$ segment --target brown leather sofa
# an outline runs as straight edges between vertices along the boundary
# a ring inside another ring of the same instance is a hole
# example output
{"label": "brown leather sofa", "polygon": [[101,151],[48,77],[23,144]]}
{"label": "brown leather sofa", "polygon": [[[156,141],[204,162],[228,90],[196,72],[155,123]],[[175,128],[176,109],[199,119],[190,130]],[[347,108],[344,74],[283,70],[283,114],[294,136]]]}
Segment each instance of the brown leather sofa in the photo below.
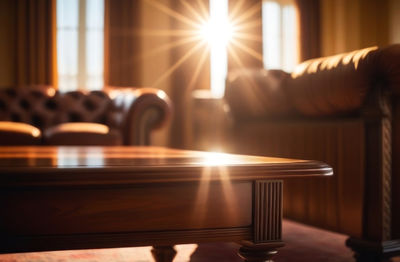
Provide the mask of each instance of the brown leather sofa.
{"label": "brown leather sofa", "polygon": [[77,91],[63,93],[57,92],[52,86],[29,86],[25,87],[0,89],[0,145],[129,145],[149,145],[151,131],[161,127],[166,123],[171,113],[171,104],[166,94],[161,90],[150,88],[118,88],[108,87],[102,91],[83,92]]}
{"label": "brown leather sofa", "polygon": [[400,254],[400,75],[400,45],[393,45],[382,49],[374,47],[343,54],[306,61],[296,67],[292,75],[278,70],[247,69],[234,72],[228,76],[225,99],[230,107],[234,122],[227,132],[225,146],[228,151],[241,153],[321,160],[331,165],[334,169],[334,176],[330,178],[308,178],[285,181],[284,202],[284,215],[291,219],[350,235],[347,244],[354,250],[357,261],[385,261],[386,258]]}

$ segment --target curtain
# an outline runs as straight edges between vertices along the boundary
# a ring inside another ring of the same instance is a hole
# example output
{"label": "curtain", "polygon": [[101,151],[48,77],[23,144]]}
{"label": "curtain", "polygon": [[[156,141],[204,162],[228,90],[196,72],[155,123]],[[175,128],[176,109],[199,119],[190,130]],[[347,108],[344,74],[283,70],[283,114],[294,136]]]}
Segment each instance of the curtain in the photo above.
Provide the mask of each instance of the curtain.
{"label": "curtain", "polygon": [[141,40],[140,36],[141,24],[141,9],[142,1],[138,0],[105,0],[105,21],[104,30],[105,34],[104,41],[104,81],[105,85],[116,86],[141,86],[141,63],[140,59],[141,49]]}
{"label": "curtain", "polygon": [[319,57],[321,56],[320,25],[321,24],[320,17],[320,0],[296,0],[296,4],[298,11],[299,33],[299,58],[300,62],[304,61],[308,59]]}
{"label": "curtain", "polygon": [[16,63],[15,82],[17,86],[30,85],[38,85],[40,84],[56,86],[57,67],[56,64],[56,0],[16,0],[11,2],[14,6],[12,8],[15,12],[15,54]]}

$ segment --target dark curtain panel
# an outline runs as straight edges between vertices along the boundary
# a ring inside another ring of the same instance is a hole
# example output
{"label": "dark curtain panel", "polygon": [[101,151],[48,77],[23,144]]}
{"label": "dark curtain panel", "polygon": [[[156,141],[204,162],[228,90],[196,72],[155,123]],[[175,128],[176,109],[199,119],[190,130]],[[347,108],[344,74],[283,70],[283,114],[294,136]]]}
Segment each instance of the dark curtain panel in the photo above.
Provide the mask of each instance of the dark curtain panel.
{"label": "dark curtain panel", "polygon": [[15,76],[15,82],[17,86],[42,84],[49,85],[56,85],[57,68],[56,59],[56,0],[16,0],[11,2],[10,10],[15,12],[16,25],[15,38],[16,47],[15,50],[16,67]]}
{"label": "dark curtain panel", "polygon": [[296,0],[296,4],[298,9],[299,33],[300,33],[299,41],[300,43],[299,50],[299,58],[300,62],[304,61],[308,59],[319,57],[321,56],[320,25],[320,0]]}
{"label": "dark curtain panel", "polygon": [[105,85],[118,86],[141,86],[141,68],[140,64],[141,44],[140,32],[141,28],[141,10],[142,0],[105,0],[105,35],[104,48],[105,52],[104,59],[104,81]]}
{"label": "dark curtain panel", "polygon": [[262,53],[262,21],[261,17],[262,13],[262,0],[229,0],[229,15],[232,22],[236,25],[237,29],[235,37],[228,47],[228,72],[236,68],[263,68]]}

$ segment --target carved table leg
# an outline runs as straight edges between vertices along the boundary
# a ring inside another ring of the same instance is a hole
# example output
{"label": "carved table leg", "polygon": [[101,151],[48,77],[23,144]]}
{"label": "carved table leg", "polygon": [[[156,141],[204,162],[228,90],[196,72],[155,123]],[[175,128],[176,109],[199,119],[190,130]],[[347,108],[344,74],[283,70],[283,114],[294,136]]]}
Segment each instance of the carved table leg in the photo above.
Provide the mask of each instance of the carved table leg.
{"label": "carved table leg", "polygon": [[272,257],[278,253],[276,248],[282,247],[284,243],[280,242],[275,242],[258,244],[254,244],[246,241],[247,242],[242,242],[242,246],[239,250],[238,255],[242,258],[247,262],[273,262]]}
{"label": "carved table leg", "polygon": [[152,255],[156,262],[172,262],[177,252],[176,251],[173,246],[153,246],[152,250],[151,251]]}
{"label": "carved table leg", "polygon": [[277,253],[277,248],[283,246],[283,242],[281,241],[282,217],[282,194],[283,182],[280,180],[258,180],[254,182],[254,203],[253,226],[253,237],[252,241],[241,241],[242,246],[237,254],[247,262],[259,262],[272,261],[272,257]]}

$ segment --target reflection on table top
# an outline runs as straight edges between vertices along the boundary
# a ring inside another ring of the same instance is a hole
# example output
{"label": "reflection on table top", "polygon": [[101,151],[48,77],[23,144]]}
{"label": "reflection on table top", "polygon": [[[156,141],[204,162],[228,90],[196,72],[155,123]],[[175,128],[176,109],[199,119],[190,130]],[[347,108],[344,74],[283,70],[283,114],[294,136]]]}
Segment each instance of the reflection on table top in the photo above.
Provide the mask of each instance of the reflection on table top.
{"label": "reflection on table top", "polygon": [[260,178],[267,177],[322,175],[332,175],[332,169],[326,164],[316,161],[253,156],[183,150],[158,147],[127,147],[120,146],[116,147],[0,147],[0,176],[11,174],[54,173],[88,173],[92,172],[101,173],[123,173],[129,175],[142,175],[147,172],[158,173],[166,178],[166,173],[173,173],[176,178],[180,176],[184,180],[191,175],[198,177],[204,176],[204,170],[213,173],[223,171],[231,176],[240,175],[241,179],[257,174]]}

